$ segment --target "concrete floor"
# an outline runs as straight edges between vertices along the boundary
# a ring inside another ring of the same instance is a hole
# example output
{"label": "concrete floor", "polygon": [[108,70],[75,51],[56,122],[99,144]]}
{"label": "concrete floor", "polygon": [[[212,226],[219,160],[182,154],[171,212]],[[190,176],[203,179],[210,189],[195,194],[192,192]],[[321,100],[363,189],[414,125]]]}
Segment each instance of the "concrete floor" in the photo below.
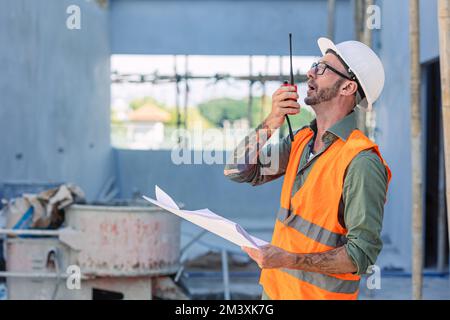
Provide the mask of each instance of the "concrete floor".
{"label": "concrete floor", "polygon": [[[411,277],[401,276],[390,275],[381,277],[381,289],[368,290],[365,281],[361,281],[360,298],[362,300],[408,300],[412,298],[412,282]],[[433,276],[424,276],[423,281],[423,299],[430,300],[450,300],[450,278],[448,275],[443,277]]]}
{"label": "concrete floor", "polygon": [[5,300],[7,299],[7,295],[6,288],[7,290],[5,283],[0,283],[0,300]]}
{"label": "concrete floor", "polygon": [[[229,254],[229,259],[243,265],[250,260],[246,254],[241,251],[239,247],[210,233],[205,233],[202,237],[186,250],[186,256],[190,259],[204,255],[209,251],[216,252],[216,259],[197,259],[204,262],[202,266],[188,267],[180,280],[186,288],[193,299],[223,299],[224,294],[220,260],[220,250],[226,249]],[[411,299],[412,284],[410,276],[400,273],[381,273],[380,289],[368,289],[367,284],[368,275],[362,278],[359,300],[403,300]],[[256,264],[250,264],[246,267],[234,268],[230,267],[230,290],[232,299],[259,299],[261,294],[261,288],[258,282],[259,270]],[[424,299],[450,300],[450,279],[448,275],[440,276],[431,274],[424,276],[423,289],[423,295]],[[252,221],[240,219],[238,223],[242,226],[251,234],[269,242],[272,234],[273,221]],[[192,238],[201,233],[202,229],[188,222],[182,221],[182,229],[181,246],[184,247]]]}

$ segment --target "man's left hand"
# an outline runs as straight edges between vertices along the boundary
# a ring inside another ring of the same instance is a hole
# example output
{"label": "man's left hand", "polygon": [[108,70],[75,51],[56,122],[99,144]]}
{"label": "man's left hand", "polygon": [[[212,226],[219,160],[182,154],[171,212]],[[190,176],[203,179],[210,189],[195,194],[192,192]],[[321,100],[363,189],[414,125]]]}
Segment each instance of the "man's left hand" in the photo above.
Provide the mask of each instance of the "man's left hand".
{"label": "man's left hand", "polygon": [[295,255],[284,250],[270,244],[266,244],[268,245],[263,246],[258,249],[247,247],[241,247],[243,251],[244,251],[258,264],[260,268],[268,269],[273,268],[285,268],[291,266],[295,257]]}

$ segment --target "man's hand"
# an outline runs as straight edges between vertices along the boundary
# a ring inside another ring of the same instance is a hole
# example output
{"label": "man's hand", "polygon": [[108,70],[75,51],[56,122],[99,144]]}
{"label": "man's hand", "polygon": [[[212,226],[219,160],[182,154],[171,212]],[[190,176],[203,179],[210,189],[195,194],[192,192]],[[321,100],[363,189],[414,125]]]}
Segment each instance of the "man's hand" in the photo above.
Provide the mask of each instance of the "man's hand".
{"label": "man's hand", "polygon": [[269,269],[272,268],[282,268],[289,267],[295,260],[294,255],[278,247],[268,244],[258,249],[254,249],[249,247],[242,247],[242,250],[246,252],[259,266],[261,268]]}
{"label": "man's hand", "polygon": [[[299,97],[294,86],[281,86],[272,96],[272,108],[271,112],[264,122],[268,125],[270,130],[275,130],[279,128],[283,123],[285,119],[285,115],[294,115],[300,113],[300,106],[296,101]],[[295,99],[293,100],[287,100],[289,99]]]}
{"label": "man's hand", "polygon": [[273,268],[280,268],[297,269],[306,271],[330,274],[335,274],[352,273],[357,271],[357,267],[348,255],[346,250],[343,246],[327,251],[319,253],[301,254],[303,253],[292,253],[275,246],[269,244],[257,249],[246,247],[241,248],[258,264],[260,268],[264,268],[268,269]]}

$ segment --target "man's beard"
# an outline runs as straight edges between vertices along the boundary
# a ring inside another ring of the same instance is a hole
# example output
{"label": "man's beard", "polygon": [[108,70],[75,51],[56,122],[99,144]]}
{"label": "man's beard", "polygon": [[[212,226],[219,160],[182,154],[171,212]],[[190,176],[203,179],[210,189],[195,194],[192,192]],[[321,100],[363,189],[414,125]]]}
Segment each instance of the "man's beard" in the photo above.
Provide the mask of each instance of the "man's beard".
{"label": "man's beard", "polygon": [[317,105],[324,102],[329,101],[334,98],[338,95],[339,89],[344,80],[345,79],[340,79],[336,81],[332,87],[322,89],[318,90],[316,86],[316,88],[313,92],[313,94],[309,96],[306,96],[304,100],[305,104],[310,105],[310,106]]}

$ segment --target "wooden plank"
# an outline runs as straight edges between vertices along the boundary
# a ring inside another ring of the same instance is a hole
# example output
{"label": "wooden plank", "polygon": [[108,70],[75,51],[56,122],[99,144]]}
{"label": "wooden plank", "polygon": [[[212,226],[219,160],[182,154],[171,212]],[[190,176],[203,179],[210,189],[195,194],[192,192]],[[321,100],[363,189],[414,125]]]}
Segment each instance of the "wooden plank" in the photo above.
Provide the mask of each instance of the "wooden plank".
{"label": "wooden plank", "polygon": [[[438,0],[438,14],[439,36],[440,58],[441,87],[442,89],[442,117],[443,121],[445,169],[446,193],[447,205],[450,204],[450,0]],[[448,225],[450,225],[450,210],[447,209],[447,217]],[[450,230],[449,233],[449,244],[450,246]]]}

